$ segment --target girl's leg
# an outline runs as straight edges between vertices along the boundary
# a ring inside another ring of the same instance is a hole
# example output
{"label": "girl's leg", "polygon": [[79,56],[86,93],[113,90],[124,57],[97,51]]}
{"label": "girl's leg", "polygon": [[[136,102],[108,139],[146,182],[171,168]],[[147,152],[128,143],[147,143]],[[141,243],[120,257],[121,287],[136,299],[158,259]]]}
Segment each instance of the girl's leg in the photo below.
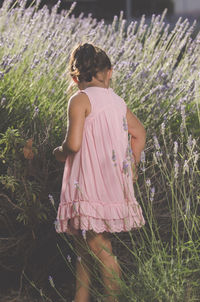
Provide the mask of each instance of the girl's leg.
{"label": "girl's leg", "polygon": [[112,246],[110,241],[109,238],[102,233],[100,234],[96,234],[93,232],[89,232],[89,236],[87,236],[87,242],[91,250],[99,260],[100,263],[101,273],[105,288],[107,298],[106,301],[113,302],[117,302],[117,300],[115,296],[115,294],[119,293],[119,279],[121,276],[121,272],[120,267],[117,261],[112,252]]}
{"label": "girl's leg", "polygon": [[75,236],[75,242],[77,255],[76,266],[76,291],[75,295],[74,302],[89,302],[89,296],[90,276],[91,274],[90,269],[91,257],[87,249],[87,245],[85,241],[82,236],[82,235],[79,234],[78,236]]}

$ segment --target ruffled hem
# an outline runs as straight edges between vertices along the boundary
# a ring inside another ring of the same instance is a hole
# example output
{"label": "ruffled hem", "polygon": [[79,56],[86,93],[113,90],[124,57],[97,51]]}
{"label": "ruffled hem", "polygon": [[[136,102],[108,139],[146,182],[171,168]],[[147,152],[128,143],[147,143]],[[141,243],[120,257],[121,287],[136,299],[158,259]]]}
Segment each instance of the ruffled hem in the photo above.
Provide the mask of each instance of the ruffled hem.
{"label": "ruffled hem", "polygon": [[[129,231],[132,229],[136,229],[141,227],[145,224],[144,220],[140,220],[138,219],[136,220],[132,217],[122,219],[114,220],[116,219],[110,220],[104,220],[91,217],[74,217],[73,219],[59,220],[57,220],[56,227],[56,232],[60,233],[64,233],[65,232],[71,234],[73,233],[73,228],[76,230],[86,230],[84,231],[92,230],[97,233],[101,233],[105,231],[111,233],[124,231],[125,232]],[[68,222],[70,221],[70,227],[68,223]]]}
{"label": "ruffled hem", "polygon": [[[115,232],[130,231],[130,230],[142,227],[145,223],[140,205],[136,202],[134,203],[126,202],[122,203],[104,204],[96,203],[91,203],[84,201],[68,203],[60,203],[58,210],[56,224],[56,232],[61,233],[65,232],[71,234],[73,229],[78,230],[92,230],[97,233],[101,233],[105,231],[113,233]],[[95,206],[93,208],[91,204]]]}

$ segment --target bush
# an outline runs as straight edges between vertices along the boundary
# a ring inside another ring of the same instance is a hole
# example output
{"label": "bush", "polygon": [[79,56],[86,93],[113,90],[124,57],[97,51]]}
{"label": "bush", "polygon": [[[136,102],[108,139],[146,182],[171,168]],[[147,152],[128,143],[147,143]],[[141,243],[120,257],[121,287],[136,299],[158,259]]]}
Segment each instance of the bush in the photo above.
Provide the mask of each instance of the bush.
{"label": "bush", "polygon": [[[127,25],[121,13],[119,18],[115,16],[112,24],[105,24],[103,20],[98,22],[90,16],[86,18],[82,15],[75,19],[70,10],[57,14],[59,3],[49,12],[46,6],[38,11],[37,4],[24,9],[26,2],[20,1],[18,7],[10,8],[10,0],[4,2],[0,12],[1,47],[0,52],[1,101],[0,122],[1,135],[0,142],[0,192],[1,212],[0,216],[1,238],[0,260],[4,267],[3,275],[8,269],[18,273],[18,277],[25,271],[40,284],[44,285],[50,270],[59,271],[59,254],[54,255],[56,260],[52,263],[51,258],[58,240],[54,228],[55,213],[48,197],[57,206],[61,183],[63,166],[55,161],[52,155],[52,149],[61,143],[65,135],[67,120],[66,112],[68,99],[76,90],[71,84],[67,68],[70,53],[76,44],[85,41],[91,41],[103,48],[111,58],[114,70],[112,85],[115,91],[124,98],[128,105],[144,124],[147,130],[147,145],[141,161],[139,173],[140,177],[135,189],[137,198],[143,208],[147,226],[139,231],[120,235],[112,241],[118,255],[123,248],[124,255],[131,253],[133,261],[129,262],[127,257],[120,256],[122,264],[127,275],[128,285],[124,285],[124,293],[120,301],[151,301],[177,301],[184,301],[184,297],[188,296],[188,301],[197,301],[199,293],[197,281],[199,277],[199,228],[200,224],[199,199],[199,108],[200,90],[199,69],[200,65],[199,52],[200,33],[191,39],[195,24],[190,25],[188,21],[179,19],[173,30],[169,32],[169,25],[164,22],[165,12],[160,16],[153,15],[150,25],[146,26],[144,16],[139,23],[133,22]],[[27,152],[31,153],[32,159],[26,159]],[[51,251],[47,250],[46,242],[50,243]],[[38,261],[39,253],[44,253]]]}

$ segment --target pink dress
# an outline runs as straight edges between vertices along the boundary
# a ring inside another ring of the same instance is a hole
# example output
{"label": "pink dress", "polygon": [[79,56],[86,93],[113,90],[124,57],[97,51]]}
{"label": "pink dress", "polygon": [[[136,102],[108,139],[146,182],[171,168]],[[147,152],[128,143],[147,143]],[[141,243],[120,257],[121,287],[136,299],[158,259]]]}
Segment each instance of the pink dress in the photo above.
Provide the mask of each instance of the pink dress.
{"label": "pink dress", "polygon": [[84,127],[81,149],[76,153],[67,157],[64,170],[62,185],[60,202],[57,213],[56,228],[56,232],[69,232],[69,219],[75,229],[90,230],[100,233],[105,231],[110,232],[117,232],[126,231],[143,226],[145,222],[143,217],[141,208],[135,198],[132,177],[131,162],[133,159],[128,136],[126,115],[127,107],[125,102],[111,88],[89,87],[81,92],[86,93],[91,103],[91,113],[86,117]]}

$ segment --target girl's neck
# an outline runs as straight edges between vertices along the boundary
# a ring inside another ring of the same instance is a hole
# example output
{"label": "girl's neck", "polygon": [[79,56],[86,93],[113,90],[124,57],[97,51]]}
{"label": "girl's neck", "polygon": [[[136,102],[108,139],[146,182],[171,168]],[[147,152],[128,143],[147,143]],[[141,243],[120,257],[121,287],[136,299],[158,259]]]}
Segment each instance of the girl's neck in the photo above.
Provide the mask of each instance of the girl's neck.
{"label": "girl's neck", "polygon": [[109,87],[110,86],[102,85],[98,85],[92,84],[94,85],[91,84],[89,85],[78,85],[79,89],[82,90],[83,90],[90,87],[97,87],[104,88],[108,89]]}
{"label": "girl's neck", "polygon": [[84,82],[78,83],[78,88],[81,90],[83,90],[89,87],[94,87],[109,88],[109,81],[101,81],[93,77],[93,80],[90,82]]}

